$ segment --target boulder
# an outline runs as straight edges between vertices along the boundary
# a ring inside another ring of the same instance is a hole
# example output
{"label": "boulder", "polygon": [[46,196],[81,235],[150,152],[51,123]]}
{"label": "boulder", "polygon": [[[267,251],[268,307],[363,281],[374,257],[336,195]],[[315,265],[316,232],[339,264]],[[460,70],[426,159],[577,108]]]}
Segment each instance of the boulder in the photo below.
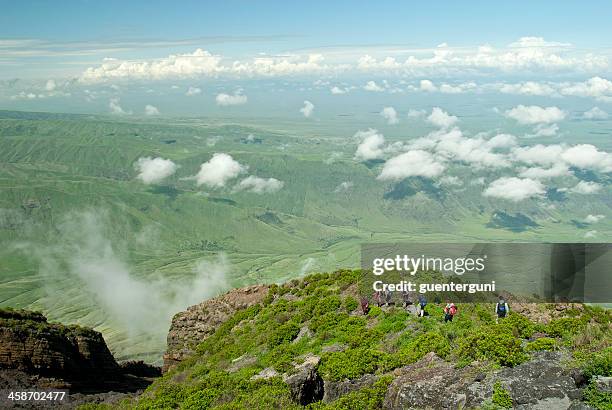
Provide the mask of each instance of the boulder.
{"label": "boulder", "polygon": [[341,381],[337,382],[327,381],[324,382],[324,389],[323,402],[331,402],[349,393],[365,388],[370,387],[378,380],[377,376],[371,374],[367,374],[357,379]]}
{"label": "boulder", "polygon": [[302,364],[295,368],[295,373],[285,376],[284,380],[290,388],[292,400],[296,403],[305,406],[323,399],[324,391],[324,382],[318,372],[318,368],[320,361],[320,357],[312,355],[308,355]]}

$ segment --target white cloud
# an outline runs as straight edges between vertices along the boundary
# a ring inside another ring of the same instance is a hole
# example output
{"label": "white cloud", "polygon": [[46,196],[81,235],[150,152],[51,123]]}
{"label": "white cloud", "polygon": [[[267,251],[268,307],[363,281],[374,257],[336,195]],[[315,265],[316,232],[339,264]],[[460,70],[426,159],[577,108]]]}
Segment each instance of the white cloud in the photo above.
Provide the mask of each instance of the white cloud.
{"label": "white cloud", "polygon": [[384,107],[380,114],[386,120],[389,125],[394,125],[399,123],[398,115],[397,114],[396,110],[392,107]]}
{"label": "white cloud", "polygon": [[246,104],[248,100],[247,96],[242,94],[240,90],[231,95],[225,93],[221,93],[216,96],[216,101],[217,105],[222,106],[228,106],[241,105]]}
{"label": "white cloud", "polygon": [[545,108],[537,106],[530,106],[518,105],[518,106],[506,111],[504,116],[516,120],[518,123],[528,125],[547,123],[552,123],[560,121],[564,119],[566,115],[565,113],[557,107],[547,107]]}
{"label": "white cloud", "polygon": [[155,158],[147,157],[141,157],[135,164],[135,168],[140,172],[136,177],[146,184],[155,184],[172,175],[176,172],[177,166],[173,161],[159,157]]}
{"label": "white cloud", "polygon": [[202,92],[201,88],[197,87],[190,86],[186,92],[185,95],[188,96],[193,96],[201,94]]}
{"label": "white cloud", "polygon": [[571,192],[579,194],[592,194],[596,193],[601,190],[602,186],[596,182],[580,181],[577,185],[570,189],[570,193]]}
{"label": "white cloud", "polygon": [[537,145],[525,147],[518,147],[513,150],[512,154],[516,160],[529,164],[552,165],[558,162],[563,151],[564,151],[564,147],[560,145],[549,145],[537,144]]}
{"label": "white cloud", "polygon": [[609,114],[605,111],[601,109],[598,107],[594,107],[584,113],[582,117],[583,119],[594,120],[604,120],[609,118]]}
{"label": "white cloud", "polygon": [[534,130],[534,134],[528,136],[533,137],[551,137],[556,135],[559,130],[559,126],[558,125],[553,123],[554,124],[538,124],[534,127],[533,132]]}
{"label": "white cloud", "polygon": [[352,188],[354,184],[350,181],[344,181],[337,186],[334,191],[336,193],[345,192]]}
{"label": "white cloud", "polygon": [[514,202],[518,202],[526,199],[543,195],[545,191],[544,185],[539,181],[527,178],[507,177],[503,177],[494,181],[487,187],[483,193],[484,196],[509,200]]}
{"label": "white cloud", "polygon": [[112,114],[119,115],[126,115],[131,113],[132,112],[126,111],[121,107],[119,98],[111,98],[109,102],[109,108]]}
{"label": "white cloud", "polygon": [[223,153],[215,153],[210,160],[202,164],[199,171],[196,176],[197,186],[206,185],[213,188],[220,188],[225,186],[228,181],[235,178],[242,173],[247,171],[248,167],[241,164],[233,159],[230,155]]}
{"label": "white cloud", "polygon": [[566,165],[560,164],[556,164],[549,168],[533,167],[524,169],[520,172],[519,176],[523,178],[538,179],[546,179],[572,175],[569,169]]}
{"label": "white cloud", "polygon": [[457,122],[458,118],[449,114],[438,107],[433,107],[431,114],[427,117],[427,121],[436,126],[440,128],[448,128]]}
{"label": "white cloud", "polygon": [[605,216],[600,214],[595,215],[589,214],[584,218],[584,222],[590,224],[596,223],[605,218]]}
{"label": "white cloud", "polygon": [[569,47],[572,45],[568,43],[553,42],[547,41],[541,37],[529,36],[519,38],[516,42],[509,44],[509,47],[514,48],[534,48],[557,47]]}
{"label": "white cloud", "polygon": [[345,94],[349,92],[349,89],[347,88],[341,88],[337,86],[333,86],[330,90],[331,94],[336,95],[340,95]]}
{"label": "white cloud", "polygon": [[371,80],[366,83],[366,85],[362,88],[367,91],[377,92],[381,92],[385,90],[384,88],[380,86],[374,81]]}
{"label": "white cloud", "polygon": [[258,194],[273,193],[279,191],[284,186],[284,182],[274,178],[263,178],[252,175],[240,181],[240,182],[235,189],[239,191],[245,191],[252,192]]}
{"label": "white cloud", "polygon": [[307,100],[304,101],[304,105],[301,109],[300,107],[300,112],[302,113],[304,117],[308,118],[311,117],[315,107],[314,104]]}
{"label": "white cloud", "polygon": [[549,96],[557,94],[555,88],[550,85],[531,81],[526,82],[513,84],[501,84],[499,87],[499,91],[503,93],[510,94],[528,95],[537,96]]}
{"label": "white cloud", "polygon": [[562,159],[569,164],[576,167],[590,169],[599,170],[603,172],[612,172],[612,154],[606,152],[600,151],[594,146],[590,144],[579,144],[565,150],[561,155],[561,159]]}
{"label": "white cloud", "polygon": [[155,116],[160,114],[158,108],[152,105],[147,104],[145,107],[145,115],[150,116]]}
{"label": "white cloud", "polygon": [[420,90],[423,91],[429,92],[433,92],[437,91],[437,88],[432,81],[424,79],[420,81]]}
{"label": "white cloud", "polygon": [[607,101],[612,97],[612,81],[599,77],[592,77],[584,82],[572,83],[567,83],[561,86],[560,91],[562,95],[586,97],[590,97]]}
{"label": "white cloud", "polygon": [[51,92],[55,90],[56,88],[56,82],[52,79],[51,79],[47,81],[45,85],[45,90],[49,92]]}
{"label": "white cloud", "polygon": [[370,129],[366,131],[358,131],[353,137],[361,140],[354,157],[356,160],[363,161],[377,159],[381,159],[384,155],[384,145],[385,141],[384,136],[374,129]]}
{"label": "white cloud", "polygon": [[593,238],[597,236],[598,232],[596,230],[593,230],[586,232],[584,236],[586,238]]}
{"label": "white cloud", "polygon": [[437,177],[444,172],[445,166],[440,159],[428,152],[423,150],[411,150],[390,159],[385,163],[381,172],[377,179],[384,180],[401,180],[408,177],[415,176],[421,176],[431,178]]}

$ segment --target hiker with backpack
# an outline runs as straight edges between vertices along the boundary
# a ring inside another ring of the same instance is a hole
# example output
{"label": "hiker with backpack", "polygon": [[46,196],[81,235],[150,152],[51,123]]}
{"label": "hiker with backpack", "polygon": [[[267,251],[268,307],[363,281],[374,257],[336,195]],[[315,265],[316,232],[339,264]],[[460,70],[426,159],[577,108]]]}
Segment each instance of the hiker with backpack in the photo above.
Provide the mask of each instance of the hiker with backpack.
{"label": "hiker with backpack", "polygon": [[509,308],[507,303],[501,295],[500,295],[498,301],[495,306],[495,313],[497,314],[496,323],[496,324],[499,323],[499,319],[504,319],[509,312]]}
{"label": "hiker with backpack", "polygon": [[368,299],[366,297],[362,297],[361,300],[361,308],[364,315],[366,315],[368,314],[370,310],[369,303]]}
{"label": "hiker with backpack", "polygon": [[380,291],[375,291],[373,297],[373,299],[378,307],[381,307],[382,303],[382,292]]}
{"label": "hiker with backpack", "polygon": [[424,295],[420,295],[418,299],[419,299],[419,312],[418,316],[420,317],[424,317],[425,315],[425,306],[427,305],[427,301]]}
{"label": "hiker with backpack", "polygon": [[457,308],[455,304],[451,302],[448,302],[443,311],[444,313],[444,319],[445,323],[450,321],[452,322],[454,316],[457,312]]}

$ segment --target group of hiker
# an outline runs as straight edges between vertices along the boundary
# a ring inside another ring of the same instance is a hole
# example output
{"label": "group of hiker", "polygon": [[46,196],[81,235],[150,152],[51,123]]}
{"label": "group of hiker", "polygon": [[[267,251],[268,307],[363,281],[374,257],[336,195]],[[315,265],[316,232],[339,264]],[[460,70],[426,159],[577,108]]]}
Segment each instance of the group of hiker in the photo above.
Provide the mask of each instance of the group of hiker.
{"label": "group of hiker", "polygon": [[[378,307],[387,306],[393,303],[392,300],[392,292],[387,290],[382,291],[375,291],[372,298]],[[509,306],[502,296],[498,296],[500,297],[495,305],[496,323],[499,323],[499,320],[506,317],[509,312]],[[449,301],[443,308],[444,322],[452,322],[454,317],[458,312],[457,306],[453,303]],[[425,308],[428,302],[423,294],[418,296],[417,308],[416,312],[418,317],[423,317],[427,315]],[[409,292],[405,291],[402,294],[403,307],[408,310],[413,304],[412,298]],[[367,315],[370,310],[368,298],[363,297],[361,300],[361,306],[363,314]]]}

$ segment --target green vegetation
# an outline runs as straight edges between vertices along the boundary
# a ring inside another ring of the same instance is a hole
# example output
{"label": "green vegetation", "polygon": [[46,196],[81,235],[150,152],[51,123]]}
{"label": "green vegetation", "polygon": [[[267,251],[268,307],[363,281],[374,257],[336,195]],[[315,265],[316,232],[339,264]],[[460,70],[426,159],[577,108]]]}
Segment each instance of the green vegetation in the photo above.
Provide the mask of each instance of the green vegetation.
{"label": "green vegetation", "polygon": [[492,403],[502,408],[513,408],[513,402],[512,398],[510,394],[502,385],[500,381],[497,381],[494,385],[494,389],[492,399]]}
{"label": "green vegetation", "polygon": [[[366,316],[346,306],[359,299],[354,286],[360,279],[360,271],[343,270],[332,274],[316,274],[279,286],[272,286],[264,303],[239,311],[199,345],[196,354],[156,381],[139,399],[122,403],[125,408],[247,409],[254,408],[301,408],[293,403],[288,385],[283,382],[282,373],[291,374],[309,353],[321,356],[318,371],[324,380],[331,382],[357,379],[369,373],[378,377],[377,382],[329,403],[310,404],[311,409],[379,409],[394,369],[416,362],[431,351],[460,367],[478,360],[481,371],[501,366],[514,366],[523,362],[536,351],[554,349],[571,349],[562,343],[563,337],[578,340],[581,328],[559,318],[547,324],[536,323],[515,312],[497,326],[491,316],[484,314],[491,306],[475,304],[461,304],[455,322],[444,324],[439,314],[443,305],[431,303],[428,307],[433,315],[425,318],[417,318],[400,308],[375,308]],[[610,313],[585,306],[575,317],[581,322],[595,323],[603,333],[602,338],[580,345],[575,351],[588,375],[604,375],[610,373],[610,349],[598,352],[600,344],[610,340]],[[497,408],[511,408],[513,399],[499,381],[494,387],[489,405]],[[586,399],[603,401],[603,393],[590,388],[585,394]],[[265,369],[274,369],[278,374],[269,378],[253,378]],[[546,332],[557,334],[561,323],[569,324],[562,337],[554,337]],[[526,342],[535,331],[546,333],[546,337]]]}

